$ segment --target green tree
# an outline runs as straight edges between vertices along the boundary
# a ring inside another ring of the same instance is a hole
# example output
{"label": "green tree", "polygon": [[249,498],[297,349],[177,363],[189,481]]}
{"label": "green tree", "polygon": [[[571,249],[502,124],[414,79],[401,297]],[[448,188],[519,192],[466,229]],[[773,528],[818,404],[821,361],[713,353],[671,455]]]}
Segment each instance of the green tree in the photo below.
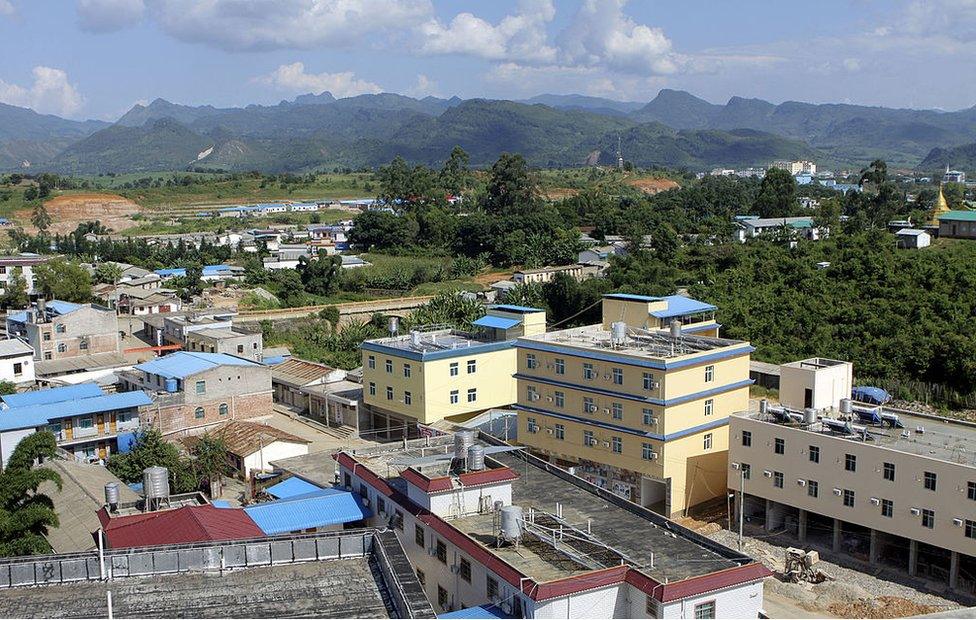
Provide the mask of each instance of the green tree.
{"label": "green tree", "polygon": [[399,216],[385,211],[374,210],[365,212],[357,217],[355,227],[349,232],[349,241],[355,247],[363,251],[396,249],[408,247],[414,244],[419,231],[419,227],[415,219],[408,215]]}
{"label": "green tree", "polygon": [[26,280],[23,276],[21,267],[15,267],[7,283],[2,296],[0,296],[0,304],[5,308],[25,308],[29,303],[29,298]]}
{"label": "green tree", "polygon": [[337,255],[329,256],[324,250],[320,250],[315,260],[310,260],[304,256],[300,257],[297,268],[304,288],[308,293],[321,296],[327,296],[333,293],[338,288],[342,275],[342,262],[341,257]]}
{"label": "green tree", "polygon": [[55,258],[34,268],[35,282],[35,287],[46,299],[55,299],[78,303],[84,303],[90,301],[92,294],[92,285],[90,273],[77,263],[68,261],[61,258]]}
{"label": "green tree", "polygon": [[17,392],[17,388],[16,384],[10,381],[3,380],[5,381],[0,381],[0,395],[13,394]]}
{"label": "green tree", "polygon": [[42,203],[39,203],[32,209],[31,222],[40,232],[46,232],[52,223],[52,219],[48,212]]}
{"label": "green tree", "polygon": [[106,466],[114,474],[125,483],[142,482],[142,473],[146,468],[156,466],[168,468],[172,493],[183,493],[195,491],[199,486],[199,482],[190,463],[182,457],[176,446],[164,440],[160,431],[152,428],[140,432],[132,449],[125,453],[117,453],[110,456]]}
{"label": "green tree", "polygon": [[887,166],[885,161],[880,159],[876,159],[867,167],[861,170],[859,181],[860,185],[870,184],[878,188],[887,181]]}
{"label": "green tree", "polygon": [[798,206],[796,198],[796,181],[788,171],[777,168],[771,168],[767,172],[761,184],[759,193],[754,204],[754,209],[759,216],[767,218],[790,216],[795,212]]}
{"label": "green tree", "polygon": [[122,268],[118,263],[112,262],[104,262],[97,265],[94,276],[97,283],[117,284],[122,275]]}
{"label": "green tree", "polygon": [[50,468],[35,465],[39,460],[56,458],[57,450],[56,441],[52,432],[37,432],[22,439],[12,453],[0,477],[0,556],[16,556],[46,553],[50,551],[50,546],[45,537],[49,530],[60,525],[51,498],[38,490],[43,482],[53,483],[60,491],[62,482],[59,474]]}
{"label": "green tree", "polygon": [[221,485],[223,476],[227,473],[228,469],[226,445],[222,439],[206,432],[194,445],[191,452],[193,470],[200,481],[206,481],[211,496],[218,496],[220,492],[215,492]]}
{"label": "green tree", "polygon": [[534,206],[538,197],[538,189],[536,180],[530,173],[523,155],[503,153],[493,165],[489,171],[487,184],[482,205],[486,212],[497,214],[510,214],[514,212],[528,209]]}
{"label": "green tree", "polygon": [[535,283],[518,283],[505,292],[504,301],[507,304],[517,305],[536,308],[543,308],[545,305],[545,298],[542,285]]}
{"label": "green tree", "polygon": [[471,173],[469,167],[470,159],[467,153],[459,146],[455,146],[452,150],[449,157],[445,162],[439,174],[439,181],[442,187],[448,192],[455,196],[461,196],[469,186]]}

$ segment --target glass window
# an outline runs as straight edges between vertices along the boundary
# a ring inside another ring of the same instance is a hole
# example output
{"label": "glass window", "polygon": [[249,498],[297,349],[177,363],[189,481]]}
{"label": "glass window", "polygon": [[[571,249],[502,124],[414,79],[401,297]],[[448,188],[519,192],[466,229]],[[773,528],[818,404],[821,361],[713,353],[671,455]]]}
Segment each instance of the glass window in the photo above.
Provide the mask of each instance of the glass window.
{"label": "glass window", "polygon": [[709,416],[713,414],[714,403],[714,399],[706,399],[704,402],[704,415]]}
{"label": "glass window", "polygon": [[562,424],[555,424],[555,429],[554,434],[556,439],[564,440],[565,434],[565,426]]}
{"label": "glass window", "polygon": [[447,564],[447,549],[446,545],[443,541],[438,539],[436,543],[436,556],[438,560],[442,563]]}
{"label": "glass window", "polygon": [[197,407],[194,412],[194,417],[197,419],[201,419],[205,417],[205,412],[203,407]]}
{"label": "glass window", "polygon": [[554,361],[554,366],[555,374],[560,375],[565,375],[565,363],[564,359],[560,358],[556,358]]}
{"label": "glass window", "polygon": [[533,433],[537,432],[538,428],[535,417],[528,417],[527,420],[527,428],[528,432]]}
{"label": "glass window", "polygon": [[526,367],[529,369],[533,369],[537,368],[537,357],[533,354],[526,354]]}
{"label": "glass window", "polygon": [[779,488],[784,488],[784,476],[782,472],[774,472],[773,477],[774,487]]}
{"label": "glass window", "polygon": [[66,333],[66,327],[63,323],[59,323],[55,325],[55,332],[61,334]]}
{"label": "glass window", "polygon": [[461,558],[459,564],[459,574],[461,579],[469,583],[471,582],[471,565],[470,561],[464,558]]}
{"label": "glass window", "polygon": [[196,381],[195,388],[196,394],[206,394],[206,381],[200,380],[202,381]]}
{"label": "glass window", "polygon": [[468,374],[472,374],[476,372],[477,367],[476,360],[468,360],[467,363],[467,372]]}
{"label": "glass window", "polygon": [[583,446],[591,446],[595,445],[595,441],[593,431],[585,430],[583,432]]}
{"label": "glass window", "polygon": [[812,444],[809,448],[809,461],[815,463],[820,463],[820,448],[817,446],[812,446]]}
{"label": "glass window", "polygon": [[750,431],[742,431],[742,446],[746,447],[750,447],[752,444],[752,435]]}
{"label": "glass window", "polygon": [[405,391],[404,394],[404,404],[407,405],[411,405],[412,403],[412,395],[410,391]]}
{"label": "glass window", "polygon": [[785,440],[781,438],[775,438],[774,443],[774,453],[781,455],[785,453]]}
{"label": "glass window", "polygon": [[928,509],[922,509],[922,526],[930,529],[934,529],[935,515],[934,510]]}
{"label": "glass window", "polygon": [[583,409],[584,413],[593,413],[596,409],[594,402],[592,397],[583,397]]}
{"label": "glass window", "polygon": [[583,363],[583,378],[591,381],[594,377],[594,371],[592,363]]}
{"label": "glass window", "polygon": [[976,539],[976,521],[971,520],[967,519],[965,522],[965,536],[972,539]]}
{"label": "glass window", "polygon": [[642,458],[645,460],[651,460],[654,458],[654,454],[653,445],[648,443],[642,443]]}
{"label": "glass window", "polygon": [[895,464],[886,462],[883,465],[883,479],[890,481],[895,481]]}
{"label": "glass window", "polygon": [[369,355],[367,359],[367,364],[369,369],[375,369],[375,356],[371,355]]}
{"label": "glass window", "polygon": [[853,490],[845,489],[843,492],[843,505],[847,507],[855,507],[855,493]]}
{"label": "glass window", "polygon": [[819,485],[817,481],[808,480],[807,484],[808,490],[808,496],[815,498],[817,498],[819,494]]}
{"label": "glass window", "polygon": [[937,475],[933,472],[924,472],[924,488],[928,490],[935,491],[936,489]]}
{"label": "glass window", "polygon": [[612,445],[612,451],[615,453],[622,453],[622,439],[618,436],[614,436],[611,443]]}
{"label": "glass window", "polygon": [[467,390],[467,402],[477,402],[477,388],[471,388]]}
{"label": "glass window", "polygon": [[565,403],[565,397],[564,392],[560,391],[554,391],[554,403],[557,408],[563,408]]}
{"label": "glass window", "polygon": [[387,385],[386,390],[386,399],[389,400],[393,400],[394,398],[394,391],[392,387]]}
{"label": "glass window", "polygon": [[970,480],[967,485],[967,496],[969,500],[976,500],[976,482]]}
{"label": "glass window", "polygon": [[622,369],[618,368],[612,368],[612,379],[614,384],[619,385],[623,385],[623,373]]}
{"label": "glass window", "polygon": [[86,340],[81,340],[79,343],[79,349],[82,350],[88,350],[89,348],[89,342]]}
{"label": "glass window", "polygon": [[406,362],[403,366],[403,376],[406,378],[410,378],[412,373],[411,365],[407,363]]}
{"label": "glass window", "polygon": [[651,373],[644,372],[642,376],[643,390],[650,390],[654,389],[654,375]]}
{"label": "glass window", "polygon": [[849,454],[845,454],[845,471],[856,472],[856,455]]}
{"label": "glass window", "polygon": [[457,362],[452,362],[449,366],[449,370],[450,376],[457,376],[459,373],[459,367]]}
{"label": "glass window", "polygon": [[426,588],[426,579],[425,574],[421,569],[417,568],[416,573],[418,580],[422,587]]}
{"label": "glass window", "polygon": [[622,420],[623,416],[623,404],[614,402],[611,407],[612,413],[612,418],[618,420]]}
{"label": "glass window", "polygon": [[448,604],[448,591],[438,584],[437,588],[438,596],[438,604],[443,610],[447,610]]}
{"label": "glass window", "polygon": [[716,609],[715,600],[695,605],[694,609],[695,619],[698,620],[707,620],[716,618]]}
{"label": "glass window", "polygon": [[393,370],[393,364],[392,360],[386,358],[385,363],[385,371],[388,373],[392,374]]}
{"label": "glass window", "polygon": [[498,582],[495,578],[490,575],[486,575],[486,590],[487,598],[491,601],[499,597],[499,586]]}
{"label": "glass window", "polygon": [[712,382],[714,378],[714,365],[709,365],[705,367],[705,379],[704,377],[705,382]]}
{"label": "glass window", "polygon": [[457,390],[453,390],[451,391],[450,392],[450,404],[458,404],[459,400],[459,391]]}
{"label": "glass window", "polygon": [[221,403],[219,406],[218,411],[220,416],[226,416],[228,413],[228,407],[227,403]]}
{"label": "glass window", "polygon": [[890,518],[893,517],[893,504],[892,500],[886,499],[881,499],[881,512],[882,516]]}
{"label": "glass window", "polygon": [[703,449],[708,450],[712,449],[713,441],[713,433],[708,433],[704,435],[703,442]]}
{"label": "glass window", "polygon": [[642,411],[643,424],[648,425],[653,425],[655,422],[653,415],[653,410],[646,408],[645,407]]}
{"label": "glass window", "polygon": [[372,397],[376,395],[376,386],[375,382],[370,382],[369,385],[369,393]]}
{"label": "glass window", "polygon": [[62,353],[66,352],[68,346],[64,343],[58,343],[57,347],[58,353]]}
{"label": "glass window", "polygon": [[93,418],[89,417],[85,418],[79,418],[79,427],[83,429],[88,429],[93,428]]}

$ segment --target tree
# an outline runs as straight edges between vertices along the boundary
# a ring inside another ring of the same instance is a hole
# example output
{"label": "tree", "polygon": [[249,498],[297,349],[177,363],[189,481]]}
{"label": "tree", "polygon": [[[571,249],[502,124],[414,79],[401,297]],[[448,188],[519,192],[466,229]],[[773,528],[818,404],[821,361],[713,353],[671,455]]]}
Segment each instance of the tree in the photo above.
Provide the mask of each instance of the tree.
{"label": "tree", "polygon": [[529,209],[534,206],[538,195],[537,185],[535,180],[529,172],[525,159],[519,154],[503,153],[490,169],[483,206],[487,212],[495,214],[508,214],[516,211]]}
{"label": "tree", "polygon": [[203,290],[202,267],[199,263],[194,263],[185,267],[183,276],[179,276],[175,278],[173,283],[180,292],[180,296],[183,300],[188,301],[201,294]]}
{"label": "tree", "polygon": [[4,380],[0,382],[0,395],[13,394],[17,392],[17,388],[16,384],[10,381]]}
{"label": "tree", "polygon": [[212,497],[220,496],[219,490],[222,480],[228,469],[226,444],[221,438],[205,433],[196,443],[191,450],[192,462],[192,467],[198,479],[202,481],[206,481]]}
{"label": "tree", "polygon": [[304,256],[300,257],[297,269],[301,276],[301,280],[305,290],[309,293],[321,296],[327,296],[331,294],[337,289],[342,276],[342,261],[340,255],[328,256],[324,250],[320,250],[316,260],[310,260]]}
{"label": "tree", "polygon": [[352,229],[349,234],[349,241],[355,247],[363,251],[384,250],[408,247],[414,244],[419,231],[419,227],[415,219],[407,215],[400,216],[384,211],[375,210],[366,212],[358,216]]}
{"label": "tree", "polygon": [[92,296],[92,285],[90,273],[77,263],[67,261],[62,258],[55,258],[34,268],[35,280],[35,287],[44,298],[80,303],[88,302]]}
{"label": "tree", "polygon": [[123,270],[119,264],[114,262],[105,262],[98,264],[95,270],[95,282],[100,283],[115,284],[118,282],[122,275]]}
{"label": "tree", "polygon": [[518,283],[505,292],[504,301],[507,304],[538,308],[542,308],[545,304],[545,300],[542,286],[537,283]]}
{"label": "tree", "polygon": [[875,187],[879,187],[887,181],[887,167],[886,162],[880,159],[875,159],[868,167],[861,170],[859,184],[863,186],[867,183],[874,185]]}
{"label": "tree", "polygon": [[167,468],[169,472],[171,491],[176,494],[197,491],[199,482],[190,464],[182,457],[176,446],[165,441],[158,429],[150,428],[139,433],[131,450],[126,453],[117,453],[110,456],[106,467],[125,483],[142,481],[142,471],[149,467],[158,466]]}
{"label": "tree", "polygon": [[42,203],[38,203],[33,209],[31,218],[31,222],[40,232],[46,232],[52,223],[52,219],[51,217]]}
{"label": "tree", "polygon": [[49,552],[50,546],[45,537],[49,529],[60,525],[51,498],[37,491],[43,482],[52,483],[60,491],[62,482],[60,475],[52,469],[34,465],[38,460],[55,458],[57,449],[55,436],[46,430],[29,435],[18,443],[0,476],[0,556],[14,556],[39,554]]}
{"label": "tree", "polygon": [[467,153],[459,146],[455,146],[452,150],[448,159],[444,164],[439,174],[439,181],[442,187],[452,195],[457,197],[461,196],[468,186],[470,181],[470,171],[469,167],[470,159]]}
{"label": "tree", "polygon": [[5,308],[23,308],[27,306],[29,302],[29,298],[26,280],[23,276],[21,267],[15,267],[7,283],[2,296],[0,296],[0,304]]}
{"label": "tree", "polygon": [[791,215],[797,210],[796,191],[796,183],[793,177],[788,171],[777,168],[771,168],[767,172],[761,184],[759,193],[754,204],[754,209],[759,216],[765,218],[786,217]]}

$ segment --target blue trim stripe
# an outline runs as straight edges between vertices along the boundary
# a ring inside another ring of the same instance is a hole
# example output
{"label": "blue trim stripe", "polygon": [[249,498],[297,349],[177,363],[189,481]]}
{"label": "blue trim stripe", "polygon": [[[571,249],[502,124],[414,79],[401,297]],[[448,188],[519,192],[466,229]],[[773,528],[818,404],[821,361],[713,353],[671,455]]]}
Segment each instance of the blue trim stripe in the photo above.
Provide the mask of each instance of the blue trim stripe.
{"label": "blue trim stripe", "polygon": [[752,385],[755,381],[750,379],[728,384],[666,400],[648,397],[642,397],[632,394],[599,388],[590,387],[585,383],[569,383],[521,373],[517,373],[513,376],[518,379],[585,392],[592,393],[660,406],[670,406],[684,403],[744,387]]}
{"label": "blue trim stripe", "polygon": [[361,349],[395,357],[424,362],[429,361],[476,355],[513,348],[516,343],[515,339],[497,342],[480,344],[462,348],[423,352],[388,346],[376,342],[366,341],[361,344]]}
{"label": "blue trim stripe", "polygon": [[683,360],[662,362],[655,359],[617,355],[605,352],[550,344],[529,339],[520,338],[517,342],[517,347],[527,349],[616,363],[633,366],[663,370],[670,370],[699,365],[752,353],[755,349],[751,345],[747,345]]}
{"label": "blue trim stripe", "polygon": [[613,431],[625,433],[647,439],[651,439],[663,442],[668,442],[701,432],[728,425],[729,417],[722,418],[677,432],[664,435],[656,433],[644,432],[635,429],[593,419],[580,417],[522,405],[516,404],[511,407],[517,410],[552,417],[585,425],[593,426]]}

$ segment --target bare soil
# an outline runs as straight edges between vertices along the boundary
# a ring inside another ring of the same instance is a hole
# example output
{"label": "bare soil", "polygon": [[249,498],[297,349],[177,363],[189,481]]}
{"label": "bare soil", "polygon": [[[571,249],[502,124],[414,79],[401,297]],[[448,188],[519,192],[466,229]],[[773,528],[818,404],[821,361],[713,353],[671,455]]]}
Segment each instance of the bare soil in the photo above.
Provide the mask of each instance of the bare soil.
{"label": "bare soil", "polygon": [[669,179],[631,179],[625,183],[639,189],[648,194],[654,194],[679,187],[678,183]]}
{"label": "bare soil", "polygon": [[[58,196],[44,203],[44,206],[52,220],[50,231],[56,233],[66,233],[74,230],[78,224],[87,221],[97,220],[113,231],[119,231],[134,225],[132,216],[141,212],[141,208],[137,203],[116,194],[106,193],[84,193]],[[31,210],[26,209],[17,212],[17,218],[30,222]],[[27,227],[33,230],[33,225]]]}

